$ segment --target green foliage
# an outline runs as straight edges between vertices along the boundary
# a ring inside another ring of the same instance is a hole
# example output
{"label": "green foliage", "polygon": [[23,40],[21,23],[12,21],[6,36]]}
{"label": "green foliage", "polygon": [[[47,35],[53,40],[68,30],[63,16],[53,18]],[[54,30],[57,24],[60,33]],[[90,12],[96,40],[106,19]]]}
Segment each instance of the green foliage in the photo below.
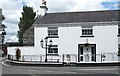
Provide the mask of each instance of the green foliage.
{"label": "green foliage", "polygon": [[30,27],[31,27],[33,23],[34,23],[36,19],[35,20],[36,13],[34,12],[32,7],[24,6],[23,7],[23,12],[21,12],[22,16],[21,18],[20,16],[20,21],[18,25],[19,27],[18,36],[20,45],[21,44],[23,44],[23,35],[26,30]]}

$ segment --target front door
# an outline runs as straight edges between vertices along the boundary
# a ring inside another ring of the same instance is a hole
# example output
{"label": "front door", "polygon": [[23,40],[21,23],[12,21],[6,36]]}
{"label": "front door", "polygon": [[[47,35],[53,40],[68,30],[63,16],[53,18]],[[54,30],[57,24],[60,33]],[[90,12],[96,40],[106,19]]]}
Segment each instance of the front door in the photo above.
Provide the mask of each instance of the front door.
{"label": "front door", "polygon": [[92,44],[87,46],[83,44],[79,44],[78,51],[78,56],[79,54],[78,58],[78,62],[89,62],[96,61],[96,51],[94,43],[92,46]]}

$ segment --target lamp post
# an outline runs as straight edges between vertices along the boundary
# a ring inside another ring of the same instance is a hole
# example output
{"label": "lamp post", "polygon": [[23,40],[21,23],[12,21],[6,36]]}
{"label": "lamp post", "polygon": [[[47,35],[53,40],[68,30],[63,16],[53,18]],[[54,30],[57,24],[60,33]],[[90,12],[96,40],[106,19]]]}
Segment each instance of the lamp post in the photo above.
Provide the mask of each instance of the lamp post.
{"label": "lamp post", "polygon": [[[45,42],[45,46],[44,48],[44,43],[43,39],[40,41],[41,47],[45,49],[46,50],[45,53],[45,62],[47,62],[47,55],[48,43],[47,45],[48,41],[48,38],[46,38],[48,37],[44,38]],[[49,44],[52,45],[52,40],[51,41],[50,39]]]}

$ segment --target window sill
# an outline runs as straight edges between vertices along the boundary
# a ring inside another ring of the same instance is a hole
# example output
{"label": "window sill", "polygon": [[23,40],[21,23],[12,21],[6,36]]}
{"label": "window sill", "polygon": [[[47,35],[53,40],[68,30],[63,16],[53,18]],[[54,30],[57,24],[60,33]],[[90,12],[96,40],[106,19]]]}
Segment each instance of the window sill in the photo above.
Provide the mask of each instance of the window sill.
{"label": "window sill", "polygon": [[95,37],[93,35],[87,36],[82,36],[84,35],[80,36],[81,37]]}
{"label": "window sill", "polygon": [[116,35],[119,37],[120,37],[120,35]]}
{"label": "window sill", "polygon": [[47,38],[59,38],[59,36],[47,36]]}
{"label": "window sill", "polygon": [[59,54],[58,54],[52,53],[54,54],[46,54],[49,56],[59,56]]}

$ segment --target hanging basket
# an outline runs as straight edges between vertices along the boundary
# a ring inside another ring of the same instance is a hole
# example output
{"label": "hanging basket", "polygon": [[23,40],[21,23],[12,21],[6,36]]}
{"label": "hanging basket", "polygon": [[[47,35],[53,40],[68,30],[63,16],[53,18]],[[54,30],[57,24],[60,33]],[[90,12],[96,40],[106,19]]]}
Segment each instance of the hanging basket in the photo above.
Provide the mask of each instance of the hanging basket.
{"label": "hanging basket", "polygon": [[89,43],[85,43],[85,47],[88,47],[89,45]]}
{"label": "hanging basket", "polygon": [[105,56],[103,53],[102,58],[106,58],[106,54]]}

